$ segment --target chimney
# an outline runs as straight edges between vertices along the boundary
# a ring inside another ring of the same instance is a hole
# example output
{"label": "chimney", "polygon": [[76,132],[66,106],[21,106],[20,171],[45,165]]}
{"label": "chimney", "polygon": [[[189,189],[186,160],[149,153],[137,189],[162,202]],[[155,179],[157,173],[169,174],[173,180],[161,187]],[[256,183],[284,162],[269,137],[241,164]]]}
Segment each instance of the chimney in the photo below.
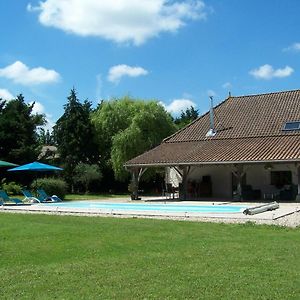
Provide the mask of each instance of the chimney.
{"label": "chimney", "polygon": [[211,101],[210,112],[210,128],[206,135],[206,137],[212,137],[216,135],[216,132],[214,124],[214,119],[213,102],[213,96],[211,96],[209,97]]}

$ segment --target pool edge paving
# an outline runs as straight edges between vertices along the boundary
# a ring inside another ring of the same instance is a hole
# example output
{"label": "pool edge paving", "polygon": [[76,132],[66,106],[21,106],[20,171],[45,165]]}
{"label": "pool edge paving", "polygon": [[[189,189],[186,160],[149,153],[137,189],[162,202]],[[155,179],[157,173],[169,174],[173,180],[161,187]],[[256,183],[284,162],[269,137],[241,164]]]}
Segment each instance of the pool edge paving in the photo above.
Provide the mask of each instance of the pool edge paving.
{"label": "pool edge paving", "polygon": [[[269,211],[251,216],[245,215],[241,212],[226,213],[220,212],[213,213],[209,212],[187,212],[167,211],[169,212],[150,210],[130,210],[94,208],[71,208],[52,206],[55,204],[47,205],[5,206],[0,206],[0,212],[23,213],[38,213],[62,215],[92,216],[107,217],[134,218],[149,218],[160,219],[179,220],[205,222],[236,223],[241,223],[252,222],[258,224],[264,224],[285,226],[292,227],[300,226],[300,203],[280,203],[280,208],[274,211]],[[179,202],[173,202],[169,205],[190,205],[194,206],[209,205],[217,205],[226,203],[227,206],[242,206],[253,207],[262,203],[233,203],[221,201],[219,202]],[[154,204],[163,204],[167,201],[160,201],[159,200]],[[122,200],[121,203],[133,203],[130,201]],[[140,204],[148,202],[146,201],[133,202]],[[119,203],[117,200],[113,203]],[[98,201],[100,202],[104,203],[104,201]]]}

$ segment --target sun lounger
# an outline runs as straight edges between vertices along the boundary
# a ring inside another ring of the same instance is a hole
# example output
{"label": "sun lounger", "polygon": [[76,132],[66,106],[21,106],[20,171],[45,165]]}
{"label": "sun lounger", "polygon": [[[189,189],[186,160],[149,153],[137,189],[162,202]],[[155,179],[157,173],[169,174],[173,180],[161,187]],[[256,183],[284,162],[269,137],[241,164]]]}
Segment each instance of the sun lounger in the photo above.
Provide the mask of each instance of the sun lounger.
{"label": "sun lounger", "polygon": [[38,189],[37,192],[39,196],[38,199],[42,202],[60,202],[62,201],[58,196],[54,195],[50,196],[42,189]]}
{"label": "sun lounger", "polygon": [[28,190],[22,190],[22,192],[25,197],[23,200],[23,201],[33,203],[40,203],[41,201],[37,198]]}
{"label": "sun lounger", "polygon": [[8,202],[12,202],[16,204],[17,205],[22,204],[24,203],[20,200],[16,198],[10,198],[4,190],[0,190],[0,200],[1,198],[3,203],[2,205],[7,203]]}

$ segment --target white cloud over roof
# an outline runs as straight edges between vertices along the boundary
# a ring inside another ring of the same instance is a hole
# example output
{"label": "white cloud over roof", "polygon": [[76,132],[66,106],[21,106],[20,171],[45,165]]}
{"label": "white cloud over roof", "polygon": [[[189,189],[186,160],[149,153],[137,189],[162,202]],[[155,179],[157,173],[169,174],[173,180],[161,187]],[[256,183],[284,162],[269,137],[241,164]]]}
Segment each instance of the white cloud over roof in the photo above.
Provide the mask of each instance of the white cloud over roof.
{"label": "white cloud over roof", "polygon": [[46,83],[51,83],[56,82],[60,79],[60,75],[55,70],[51,70],[40,67],[33,68],[31,69],[26,65],[20,61],[17,61],[12,64],[4,68],[0,69],[0,76],[11,80],[17,83],[27,86],[36,85]]}
{"label": "white cloud over roof", "polygon": [[11,100],[15,97],[6,89],[0,89],[0,98],[2,98],[4,100]]}
{"label": "white cloud over roof", "polygon": [[148,73],[148,71],[141,67],[134,67],[123,64],[119,64],[121,65],[117,65],[110,68],[108,74],[108,80],[111,82],[118,83],[121,79],[121,78],[125,76],[132,77],[137,77],[145,75],[149,74]]}
{"label": "white cloud over roof", "polygon": [[217,96],[217,94],[214,90],[210,89],[208,91],[207,89],[207,94],[209,97],[213,97]]}
{"label": "white cloud over roof", "polygon": [[168,105],[167,105],[162,102],[159,103],[163,106],[164,106],[167,111],[174,114],[178,114],[184,111],[192,106],[195,108],[197,106],[192,100],[183,98],[181,99],[175,99]]}
{"label": "white cloud over roof", "polygon": [[282,78],[290,76],[294,71],[292,67],[287,66],[283,68],[274,69],[271,65],[267,64],[265,64],[256,69],[251,70],[249,73],[251,75],[257,79],[262,79],[269,80],[275,78]]}
{"label": "white cloud over roof", "polygon": [[300,43],[298,42],[299,43],[294,43],[288,47],[283,49],[283,51],[289,51],[296,52],[300,52]]}
{"label": "white cloud over roof", "polygon": [[228,89],[232,88],[232,84],[229,82],[225,82],[222,86],[222,88],[227,89]]}
{"label": "white cloud over roof", "polygon": [[200,0],[175,1],[165,0],[70,0],[46,0],[40,2],[38,6],[33,6],[29,3],[26,10],[39,13],[39,19],[40,23],[46,26],[53,27],[82,36],[96,36],[119,43],[131,43],[139,45],[162,32],[175,32],[180,28],[185,25],[187,20],[205,19],[207,14],[204,2]]}

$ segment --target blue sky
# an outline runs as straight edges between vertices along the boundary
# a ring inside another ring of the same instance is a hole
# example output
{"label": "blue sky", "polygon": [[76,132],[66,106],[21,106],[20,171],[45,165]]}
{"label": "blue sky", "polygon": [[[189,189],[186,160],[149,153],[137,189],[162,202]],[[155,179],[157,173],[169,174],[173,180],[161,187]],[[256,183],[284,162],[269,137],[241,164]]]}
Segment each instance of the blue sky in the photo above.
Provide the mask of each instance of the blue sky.
{"label": "blue sky", "polygon": [[233,95],[241,95],[262,93],[300,88],[299,72],[300,68],[300,20],[299,16],[300,0],[229,0],[202,1],[192,0],[185,1],[149,0],[46,0],[40,1],[12,0],[0,2],[0,97],[9,99],[21,93],[25,96],[26,101],[36,101],[35,111],[46,113],[50,126],[61,116],[71,88],[75,87],[81,100],[89,99],[96,105],[100,99],[109,99],[126,95],[144,99],[158,99],[174,116],[187,106],[193,105],[203,114],[209,107],[209,95],[214,95],[215,105],[226,98],[230,90]]}

